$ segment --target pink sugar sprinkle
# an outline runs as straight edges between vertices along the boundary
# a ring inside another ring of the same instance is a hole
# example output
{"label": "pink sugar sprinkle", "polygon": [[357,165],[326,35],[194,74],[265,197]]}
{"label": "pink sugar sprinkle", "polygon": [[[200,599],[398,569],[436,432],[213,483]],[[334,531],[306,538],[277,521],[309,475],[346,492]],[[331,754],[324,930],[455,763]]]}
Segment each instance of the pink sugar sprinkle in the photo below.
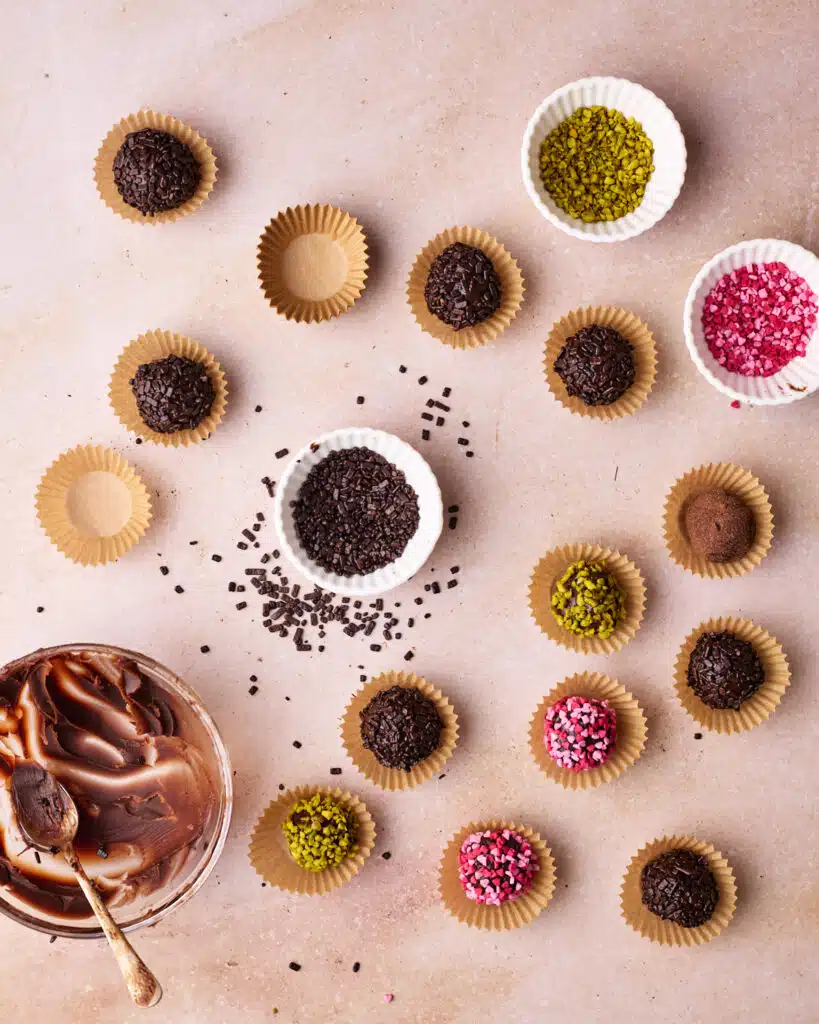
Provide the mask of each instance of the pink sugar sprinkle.
{"label": "pink sugar sprinkle", "polygon": [[710,291],[703,304],[702,327],[709,350],[718,363],[731,372],[746,376],[772,376],[793,360],[806,354],[808,342],[816,326],[819,303],[815,294],[806,281],[781,262],[746,265],[724,275]]}
{"label": "pink sugar sprinkle", "polygon": [[392,993],[388,993],[383,996],[383,1001],[386,1003],[390,1003],[394,1000],[394,996]]}
{"label": "pink sugar sprinkle", "polygon": [[737,409],[741,408],[741,404],[739,400],[735,400],[731,402],[731,408],[736,409]]}
{"label": "pink sugar sprinkle", "polygon": [[558,700],[547,709],[544,721],[544,740],[548,754],[560,767],[573,772],[582,772],[606,763],[613,752],[616,738],[616,714],[607,701],[573,695]]}
{"label": "pink sugar sprinkle", "polygon": [[539,867],[536,855],[529,841],[524,836],[508,829],[472,833],[463,841],[459,854],[459,879],[467,898],[475,902],[490,905],[498,905],[516,899],[531,887],[532,880]]}

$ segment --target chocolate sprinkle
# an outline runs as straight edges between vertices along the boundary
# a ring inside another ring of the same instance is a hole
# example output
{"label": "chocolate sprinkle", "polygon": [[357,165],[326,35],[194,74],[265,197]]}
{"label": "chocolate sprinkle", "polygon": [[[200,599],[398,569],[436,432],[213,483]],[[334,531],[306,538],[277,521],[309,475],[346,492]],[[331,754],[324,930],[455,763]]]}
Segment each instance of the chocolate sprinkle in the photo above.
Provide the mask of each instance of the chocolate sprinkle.
{"label": "chocolate sprinkle", "polygon": [[752,644],[727,631],[703,633],[698,639],[689,659],[687,679],[690,687],[703,703],[712,708],[738,710],[759,688],[765,680],[764,668]]}
{"label": "chocolate sprinkle", "polygon": [[206,367],[199,362],[172,354],[164,358],[140,365],[130,383],[141,418],[151,430],[161,433],[171,433],[182,430],[192,430],[199,426],[210,412],[215,396],[213,385]]}
{"label": "chocolate sprinkle", "polygon": [[418,690],[411,687],[393,686],[377,693],[360,713],[362,742],[365,748],[370,750],[382,765],[407,771],[433,753],[439,747],[442,725],[435,703]]}
{"label": "chocolate sprinkle", "polygon": [[688,928],[699,926],[710,920],[719,901],[719,892],[706,858],[686,849],[676,849],[664,853],[643,867],[640,880],[643,906],[662,919],[674,922]]}
{"label": "chocolate sprinkle", "polygon": [[457,241],[444,249],[432,262],[424,291],[425,301],[430,312],[456,331],[479,324],[493,315],[501,304],[501,283],[490,258],[480,249]]}
{"label": "chocolate sprinkle", "polygon": [[157,129],[146,128],[127,134],[113,161],[113,176],[115,184],[124,202],[147,216],[179,207],[193,197],[200,182],[201,168],[191,148],[174,135]]}
{"label": "chocolate sprinkle", "polygon": [[588,406],[609,405],[621,398],[634,382],[635,368],[632,344],[614,329],[593,324],[582,328],[566,341],[555,362],[554,369],[563,382],[570,396],[579,398]]}

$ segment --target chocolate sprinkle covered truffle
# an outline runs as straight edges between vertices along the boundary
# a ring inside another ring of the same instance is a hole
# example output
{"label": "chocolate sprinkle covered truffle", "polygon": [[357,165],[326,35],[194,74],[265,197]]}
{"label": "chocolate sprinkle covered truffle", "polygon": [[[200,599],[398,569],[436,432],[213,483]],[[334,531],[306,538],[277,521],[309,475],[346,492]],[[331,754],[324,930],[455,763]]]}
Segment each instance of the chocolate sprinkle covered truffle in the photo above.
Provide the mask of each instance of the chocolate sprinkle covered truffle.
{"label": "chocolate sprinkle covered truffle", "polygon": [[755,537],[755,522],[752,510],[736,495],[722,489],[712,489],[699,492],[690,498],[684,508],[684,523],[689,542],[694,552],[717,564],[743,558],[750,549]]}
{"label": "chocolate sprinkle covered truffle", "polygon": [[501,282],[491,260],[481,249],[457,241],[445,248],[432,262],[424,291],[425,301],[430,312],[456,331],[482,323],[496,312],[501,303]]}
{"label": "chocolate sprinkle covered truffle", "polygon": [[364,747],[372,752],[381,765],[387,767],[410,771],[415,765],[429,757],[439,746],[443,726],[434,702],[416,688],[395,686],[379,691],[360,713],[361,735]]}
{"label": "chocolate sprinkle covered truffle", "polygon": [[159,433],[172,433],[177,431],[196,429],[210,412],[215,396],[212,382],[205,366],[193,360],[175,354],[140,365],[130,383],[140,415],[150,429]]}
{"label": "chocolate sprinkle covered truffle", "polygon": [[703,633],[698,639],[689,659],[688,672],[688,684],[700,700],[713,709],[737,709],[757,691],[764,681],[765,676],[764,667],[752,644],[727,631]]}
{"label": "chocolate sprinkle covered truffle", "polygon": [[113,179],[124,202],[148,216],[176,208],[192,198],[199,184],[201,173],[200,165],[190,147],[172,134],[152,128],[146,128],[127,134],[113,161]]}
{"label": "chocolate sprinkle covered truffle", "polygon": [[711,919],[719,900],[718,888],[706,858],[686,849],[676,849],[664,853],[644,866],[641,875],[642,903],[654,914],[662,919],[689,928],[701,926]]}
{"label": "chocolate sprinkle covered truffle", "polygon": [[582,328],[566,341],[555,362],[554,369],[563,382],[570,396],[579,398],[588,406],[610,405],[622,397],[634,382],[636,372],[631,343],[613,328],[593,324]]}

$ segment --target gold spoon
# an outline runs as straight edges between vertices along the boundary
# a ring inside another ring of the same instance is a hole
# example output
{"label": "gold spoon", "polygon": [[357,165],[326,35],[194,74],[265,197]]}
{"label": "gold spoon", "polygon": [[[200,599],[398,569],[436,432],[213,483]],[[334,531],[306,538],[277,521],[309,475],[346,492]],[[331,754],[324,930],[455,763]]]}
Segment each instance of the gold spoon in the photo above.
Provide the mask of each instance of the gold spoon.
{"label": "gold spoon", "polygon": [[22,763],[13,770],[11,778],[11,799],[21,833],[31,847],[42,852],[62,852],[82,891],[96,916],[114,954],[133,1001],[140,1007],[155,1006],[161,998],[162,990],[157,980],[134,950],[112,917],[102,898],[82,867],[73,845],[79,823],[77,807],[68,792],[51,773],[34,763]]}

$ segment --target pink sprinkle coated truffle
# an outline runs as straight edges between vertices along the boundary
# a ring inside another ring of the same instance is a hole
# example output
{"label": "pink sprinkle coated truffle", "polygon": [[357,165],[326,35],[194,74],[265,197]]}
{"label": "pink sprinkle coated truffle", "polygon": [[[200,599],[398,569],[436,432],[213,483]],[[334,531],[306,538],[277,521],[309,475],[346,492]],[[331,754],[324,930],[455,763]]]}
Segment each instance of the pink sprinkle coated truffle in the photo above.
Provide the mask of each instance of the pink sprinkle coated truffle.
{"label": "pink sprinkle coated truffle", "polygon": [[795,358],[805,356],[808,342],[817,324],[817,297],[805,280],[781,262],[746,265],[724,275],[710,291],[703,304],[702,324],[705,340],[711,353],[719,364],[731,372],[750,377],[766,377],[774,375]]}
{"label": "pink sprinkle coated truffle", "polygon": [[529,841],[518,833],[508,829],[472,833],[463,841],[459,855],[459,878],[467,898],[478,903],[498,906],[506,902],[515,900],[531,887],[532,880],[539,867],[536,855]]}
{"label": "pink sprinkle coated truffle", "polygon": [[572,772],[582,772],[604,764],[610,757],[616,742],[616,714],[607,701],[573,695],[562,698],[548,708],[544,721],[544,740],[548,754],[561,767]]}

